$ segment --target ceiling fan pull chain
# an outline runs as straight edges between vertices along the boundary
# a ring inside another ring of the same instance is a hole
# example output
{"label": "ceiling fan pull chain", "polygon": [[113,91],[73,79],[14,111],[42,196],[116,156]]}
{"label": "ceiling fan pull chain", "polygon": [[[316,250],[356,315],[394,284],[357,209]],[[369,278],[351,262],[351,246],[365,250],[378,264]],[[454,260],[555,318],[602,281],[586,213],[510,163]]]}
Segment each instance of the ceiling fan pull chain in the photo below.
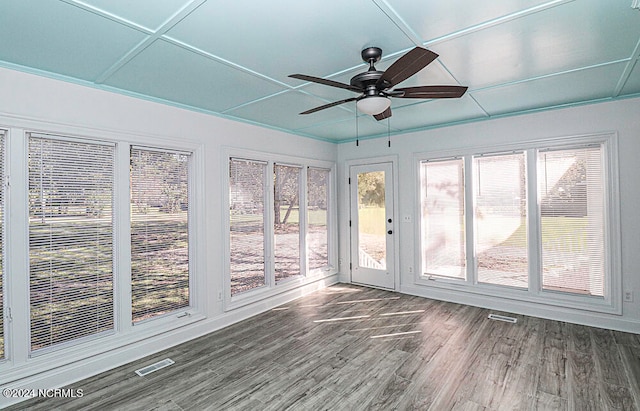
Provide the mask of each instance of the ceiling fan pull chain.
{"label": "ceiling fan pull chain", "polygon": [[388,145],[389,149],[391,147],[390,136],[390,117],[387,117],[388,131]]}
{"label": "ceiling fan pull chain", "polygon": [[356,136],[356,146],[359,146],[359,140],[358,123],[358,119],[357,100],[356,103],[356,107],[354,111],[355,115]]}

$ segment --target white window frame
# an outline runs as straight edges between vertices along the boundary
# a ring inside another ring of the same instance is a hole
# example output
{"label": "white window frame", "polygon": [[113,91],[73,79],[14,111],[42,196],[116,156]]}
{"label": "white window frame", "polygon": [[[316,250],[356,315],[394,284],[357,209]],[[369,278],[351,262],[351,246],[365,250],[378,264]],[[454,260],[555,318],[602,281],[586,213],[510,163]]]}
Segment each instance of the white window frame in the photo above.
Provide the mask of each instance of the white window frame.
{"label": "white window frame", "polygon": [[[204,201],[205,165],[203,144],[181,139],[148,134],[94,129],[27,119],[0,117],[0,128],[5,131],[5,171],[8,180],[5,200],[6,214],[6,270],[12,272],[11,281],[5,284],[5,308],[10,310],[12,320],[6,323],[5,360],[0,361],[0,385],[5,381],[14,381],[63,366],[160,335],[167,334],[179,328],[205,319],[208,299],[206,292],[207,279],[204,272],[206,251],[200,244],[205,243],[205,212]],[[114,321],[116,327],[113,333],[97,338],[92,338],[79,344],[62,344],[38,351],[36,355],[31,355],[29,333],[30,325],[28,260],[29,256],[28,223],[28,211],[26,206],[28,199],[28,133],[65,137],[75,140],[115,145],[114,213],[115,225],[114,241],[116,257],[114,263]],[[122,257],[130,256],[130,211],[129,182],[130,146],[150,147],[192,153],[190,184],[192,195],[190,205],[190,218],[194,218],[190,230],[190,274],[191,306],[189,310],[184,310],[133,326],[131,322],[130,279],[130,259]]]}
{"label": "white window frame", "polygon": [[0,127],[0,144],[4,144],[3,151],[3,155],[0,160],[2,162],[4,173],[0,173],[0,181],[3,198],[2,223],[2,229],[0,233],[2,240],[0,251],[2,254],[2,265],[0,269],[2,299],[0,299],[0,305],[2,305],[2,317],[1,319],[3,327],[3,335],[0,336],[3,338],[2,355],[0,355],[0,364],[5,363],[8,358],[8,341],[11,313],[7,311],[8,305],[7,290],[8,288],[7,283],[8,277],[6,274],[6,268],[8,264],[6,264],[8,254],[6,252],[7,247],[6,238],[8,215],[7,198],[8,190],[6,190],[8,160],[7,151],[7,147],[8,131]]}
{"label": "white window frame", "polygon": [[[153,322],[165,317],[183,317],[191,315],[195,310],[193,299],[194,299],[194,260],[195,250],[193,237],[195,236],[195,229],[193,221],[193,211],[194,191],[192,187],[194,183],[194,153],[191,151],[163,148],[159,145],[155,146],[144,146],[131,144],[128,149],[135,149],[174,154],[186,155],[189,157],[187,166],[188,180],[188,191],[187,232],[188,238],[188,269],[189,279],[188,283],[189,291],[189,305],[160,315],[156,315],[151,318],[135,322],[131,317],[131,322],[134,327],[138,327],[148,322]],[[129,224],[131,224],[131,216],[129,213]],[[129,239],[131,239],[131,231],[129,231]],[[131,306],[133,302],[131,298],[129,302]],[[129,249],[129,256],[132,256]],[[129,258],[129,263],[131,262],[131,258]]]}
{"label": "white window frame", "polygon": [[[222,215],[223,227],[221,241],[224,246],[223,270],[224,274],[222,297],[224,310],[229,311],[299,287],[325,278],[337,273],[337,205],[335,189],[336,185],[336,165],[332,162],[265,152],[229,147],[223,147],[221,160],[223,187]],[[234,158],[238,158],[267,163],[266,175],[267,177],[265,193],[265,227],[264,231],[265,257],[265,285],[231,296],[230,265],[230,227],[229,208],[230,204],[229,191],[230,180],[229,173],[229,161]],[[300,202],[300,239],[301,275],[284,280],[276,283],[274,265],[274,217],[273,194],[274,186],[273,177],[275,164],[301,167]],[[307,167],[322,168],[330,170],[328,228],[329,232],[328,239],[329,265],[311,271],[307,269],[306,235],[307,231]]]}
{"label": "white window frame", "polygon": [[[111,291],[113,319],[113,328],[97,333],[75,338],[34,350],[32,348],[31,331],[31,321],[29,321],[28,329],[29,333],[29,353],[30,357],[34,357],[45,355],[50,352],[63,350],[68,347],[80,346],[87,342],[92,342],[115,334],[118,326],[116,286],[118,276],[117,261],[119,257],[116,242],[117,235],[116,210],[116,204],[117,182],[116,184],[117,163],[116,143],[111,142],[72,136],[34,132],[27,132],[25,135],[25,143],[27,146],[27,159],[29,155],[29,140],[32,138],[38,138],[75,143],[95,145],[109,147],[113,147],[113,165],[111,203],[112,207],[111,236],[112,240],[111,261],[112,270],[111,275],[112,286]],[[30,306],[31,292],[30,267],[31,263],[30,256],[27,260],[27,273],[29,277],[27,280],[29,285],[28,296],[28,302]],[[29,221],[29,211],[27,205],[27,226],[29,231],[27,235],[30,241],[31,234]],[[26,253],[30,254],[30,248]],[[27,196],[29,188],[27,186]],[[27,177],[29,172],[27,169]]]}
{"label": "white window frame", "polygon": [[[306,210],[304,214],[305,224],[305,232],[304,245],[300,245],[304,250],[304,260],[308,276],[317,276],[330,271],[335,270],[337,266],[335,261],[336,251],[332,251],[332,244],[337,247],[337,240],[332,240],[337,232],[337,223],[336,215],[337,209],[335,204],[337,204],[335,192],[335,167],[325,167],[314,165],[308,165],[303,169],[304,186],[301,188],[305,199],[304,206]],[[329,177],[327,183],[327,204],[330,208],[327,212],[327,264],[316,268],[309,268],[309,258],[306,245],[306,235],[308,228],[308,173],[310,168],[318,170],[325,170],[329,172]]]}
{"label": "white window frame", "polygon": [[[574,309],[622,315],[622,287],[619,202],[618,151],[618,137],[616,131],[594,134],[543,139],[504,145],[489,146],[481,145],[454,150],[414,154],[415,208],[417,222],[421,222],[420,185],[420,161],[459,157],[464,157],[465,167],[465,202],[467,271],[465,279],[446,278],[425,276],[417,269],[413,279],[416,285],[446,290],[459,291],[488,296]],[[595,144],[602,145],[603,168],[605,189],[605,220],[604,224],[605,262],[604,297],[587,296],[542,289],[539,199],[537,189],[537,150],[548,149],[572,149]],[[529,289],[522,289],[478,282],[474,261],[474,238],[473,207],[469,206],[473,201],[471,173],[473,156],[525,151],[527,167],[526,174],[528,224],[527,229],[529,269]],[[414,267],[422,267],[420,224],[416,224],[414,235],[417,244],[414,263]]]}
{"label": "white window frame", "polygon": [[[307,201],[306,179],[307,179],[307,167],[299,164],[289,164],[275,161],[272,165],[270,179],[273,180],[275,173],[275,166],[281,166],[294,168],[298,168],[298,185],[299,231],[298,235],[299,239],[298,255],[300,271],[298,275],[291,276],[277,281],[274,275],[274,284],[278,285],[283,284],[289,281],[294,281],[301,277],[306,277],[308,270],[307,254],[306,250],[307,210],[302,210],[303,206],[306,207]],[[275,203],[271,203],[274,216],[272,220],[273,229],[275,230]],[[275,232],[273,239],[274,243],[274,257],[272,260],[273,270],[275,274]],[[273,188],[275,191],[275,182]]]}

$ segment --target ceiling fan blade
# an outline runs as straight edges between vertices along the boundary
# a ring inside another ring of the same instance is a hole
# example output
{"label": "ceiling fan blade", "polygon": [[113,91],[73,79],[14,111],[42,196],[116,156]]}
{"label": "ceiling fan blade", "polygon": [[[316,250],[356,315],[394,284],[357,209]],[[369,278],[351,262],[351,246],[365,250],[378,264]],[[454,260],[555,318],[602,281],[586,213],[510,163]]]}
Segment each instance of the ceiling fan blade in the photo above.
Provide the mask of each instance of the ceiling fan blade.
{"label": "ceiling fan blade", "polygon": [[300,74],[293,74],[288,76],[288,77],[320,84],[340,88],[345,89],[356,92],[362,92],[363,90],[357,87],[351,85],[317,77]]}
{"label": "ceiling fan blade", "polygon": [[302,115],[305,114],[310,114],[321,110],[339,105],[345,103],[357,100],[360,97],[354,97],[346,99],[330,103],[320,106],[314,108],[300,113],[298,113]]}
{"label": "ceiling fan blade", "polygon": [[[465,86],[416,86],[418,87],[413,87],[394,89],[392,94],[389,94],[393,97],[400,98],[420,98],[425,99],[448,98],[457,98],[462,97],[468,88]],[[403,94],[395,94],[399,92]]]}
{"label": "ceiling fan blade", "polygon": [[379,89],[392,87],[407,79],[421,70],[437,58],[438,54],[421,47],[416,47],[395,61],[384,73],[378,80],[376,85]]}
{"label": "ceiling fan blade", "polygon": [[379,121],[390,117],[392,116],[391,108],[390,107],[386,109],[386,110],[379,114],[377,114],[373,116],[375,119]]}

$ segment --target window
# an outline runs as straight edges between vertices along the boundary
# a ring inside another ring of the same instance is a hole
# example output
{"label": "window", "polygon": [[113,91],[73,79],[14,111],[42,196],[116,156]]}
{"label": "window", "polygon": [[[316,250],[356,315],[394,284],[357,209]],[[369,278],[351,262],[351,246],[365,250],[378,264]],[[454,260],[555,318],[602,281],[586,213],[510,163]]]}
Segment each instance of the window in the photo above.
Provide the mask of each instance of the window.
{"label": "window", "polygon": [[29,290],[31,313],[30,330],[31,352],[114,330],[113,238],[113,215],[114,145],[30,134],[28,143],[29,213]]}
{"label": "window", "polygon": [[543,289],[553,290],[598,296],[604,296],[605,247],[604,240],[605,236],[604,189],[602,151],[600,146],[583,148],[543,151],[538,152],[538,180],[541,214]]}
{"label": "window", "polygon": [[5,357],[4,314],[4,271],[5,273],[4,265],[4,242],[5,244],[4,235],[5,228],[4,219],[4,197],[5,199],[4,190],[5,184],[2,184],[5,180],[4,165],[5,167],[5,139],[4,132],[0,129],[0,182],[2,182],[0,186],[0,361]]}
{"label": "window", "polygon": [[[438,286],[459,288],[461,284],[488,294],[518,296],[534,301],[608,312],[619,312],[620,287],[619,252],[616,240],[619,236],[619,224],[616,213],[617,195],[615,173],[615,135],[603,136],[590,136],[526,143],[526,147],[507,151],[474,153],[471,148],[459,157],[452,157],[419,159],[417,163],[420,179],[421,272],[417,281],[425,280],[454,280],[457,285],[441,281]],[[473,265],[465,267],[465,256],[473,255]],[[473,212],[465,209],[465,200],[473,202]]]}
{"label": "window", "polygon": [[300,209],[299,205],[301,170],[300,166],[293,166],[274,164],[274,231],[275,243],[274,247],[275,271],[275,278],[276,282],[299,276],[301,272],[300,255]]}
{"label": "window", "polygon": [[526,192],[525,163],[524,153],[515,153],[473,157],[474,199],[474,222],[476,267],[479,282],[524,288],[528,287],[527,211]]}
{"label": "window", "polygon": [[230,306],[240,306],[304,283],[312,277],[333,271],[332,232],[330,227],[333,197],[330,193],[333,170],[326,162],[274,155],[245,152],[241,150],[229,150],[237,152],[238,156],[228,153],[228,203],[229,209],[228,276],[225,280],[226,296],[232,298],[224,303]]}
{"label": "window", "polygon": [[134,323],[174,311],[189,306],[189,229],[188,225],[189,205],[189,154],[142,148],[132,148],[130,184],[131,188],[131,275],[132,319]]}
{"label": "window", "polygon": [[429,275],[459,278],[465,278],[465,212],[464,189],[464,163],[462,159],[451,159],[439,161],[424,161],[420,163],[421,189],[421,226],[423,273]]}
{"label": "window", "polygon": [[230,246],[230,262],[231,294],[234,295],[266,285],[265,258],[265,200],[267,163],[263,162],[232,158],[229,163]]}
{"label": "window", "polygon": [[307,247],[309,270],[330,266],[328,249],[329,241],[329,231],[328,227],[329,217],[328,211],[329,201],[329,190],[330,174],[331,170],[327,169],[315,168],[310,167],[307,171]]}

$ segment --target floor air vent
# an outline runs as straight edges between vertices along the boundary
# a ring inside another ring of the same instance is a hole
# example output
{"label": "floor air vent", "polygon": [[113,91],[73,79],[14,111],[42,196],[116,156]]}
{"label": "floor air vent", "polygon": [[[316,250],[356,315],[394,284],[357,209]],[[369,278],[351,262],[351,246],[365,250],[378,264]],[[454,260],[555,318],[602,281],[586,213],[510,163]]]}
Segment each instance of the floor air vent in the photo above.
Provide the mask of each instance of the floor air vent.
{"label": "floor air vent", "polygon": [[517,323],[517,319],[513,317],[503,316],[505,315],[493,314],[489,314],[488,318],[494,320],[502,321],[512,323]]}
{"label": "floor air vent", "polygon": [[142,368],[135,371],[135,373],[139,375],[140,376],[144,376],[161,369],[171,365],[175,363],[174,361],[168,358],[158,362]]}

